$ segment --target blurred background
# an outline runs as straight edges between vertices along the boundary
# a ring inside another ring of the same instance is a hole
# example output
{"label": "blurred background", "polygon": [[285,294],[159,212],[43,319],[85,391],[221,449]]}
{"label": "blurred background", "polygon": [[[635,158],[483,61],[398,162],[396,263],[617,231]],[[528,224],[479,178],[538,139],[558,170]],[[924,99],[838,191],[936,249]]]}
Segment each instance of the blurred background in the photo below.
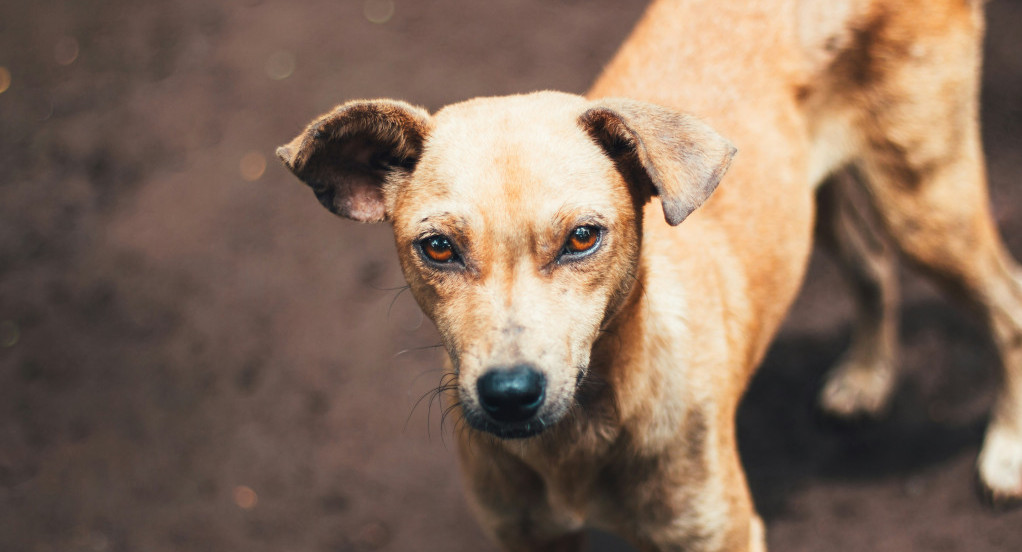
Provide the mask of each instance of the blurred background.
{"label": "blurred background", "polygon": [[[434,108],[469,97],[546,89],[583,92],[639,16],[645,3],[614,0],[504,0],[493,2],[382,0],[150,0],[4,1],[0,9],[0,551],[468,551],[491,550],[463,503],[449,430],[440,429],[438,408],[417,402],[439,379],[436,331],[405,292],[388,228],[342,221],[321,208],[307,189],[280,167],[271,153],[314,116],[347,99],[387,95]],[[876,424],[834,425],[813,410],[821,376],[847,343],[852,305],[829,258],[816,254],[806,288],[743,405],[739,428],[750,481],[774,550],[1017,551],[1022,545],[1022,511],[991,513],[976,497],[972,470],[997,378],[997,357],[980,323],[907,274],[903,330],[905,377],[888,420]],[[983,114],[995,215],[1016,258],[1022,252],[1022,1],[990,1]],[[626,550],[608,536],[594,535],[592,550]]]}

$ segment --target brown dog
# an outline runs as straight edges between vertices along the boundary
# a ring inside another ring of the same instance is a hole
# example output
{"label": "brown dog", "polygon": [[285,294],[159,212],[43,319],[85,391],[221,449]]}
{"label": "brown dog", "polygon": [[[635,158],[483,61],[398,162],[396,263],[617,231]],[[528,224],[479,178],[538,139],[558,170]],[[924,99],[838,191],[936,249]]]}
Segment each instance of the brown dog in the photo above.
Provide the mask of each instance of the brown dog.
{"label": "brown dog", "polygon": [[[980,478],[997,499],[1022,497],[1022,273],[1003,248],[989,213],[977,118],[982,14],[980,0],[859,0],[663,1],[655,3],[586,97],[551,92],[471,100],[430,113],[391,99],[349,102],[317,120],[277,153],[328,209],[349,219],[392,223],[403,271],[419,304],[436,324],[449,354],[450,401],[471,429],[459,434],[462,465],[474,507],[483,525],[506,550],[579,550],[581,528],[591,525],[619,533],[644,550],[762,550],[762,526],[751,503],[736,449],[734,417],[741,395],[799,287],[812,240],[816,188],[835,170],[857,166],[883,227],[906,258],[981,310],[994,333],[1004,365],[1004,380],[979,461]],[[820,399],[838,415],[871,414],[882,410],[895,383],[895,287],[890,258],[840,189],[832,189],[833,213],[824,226],[852,271],[864,309],[849,355],[831,374]],[[644,208],[654,195],[662,208]]]}

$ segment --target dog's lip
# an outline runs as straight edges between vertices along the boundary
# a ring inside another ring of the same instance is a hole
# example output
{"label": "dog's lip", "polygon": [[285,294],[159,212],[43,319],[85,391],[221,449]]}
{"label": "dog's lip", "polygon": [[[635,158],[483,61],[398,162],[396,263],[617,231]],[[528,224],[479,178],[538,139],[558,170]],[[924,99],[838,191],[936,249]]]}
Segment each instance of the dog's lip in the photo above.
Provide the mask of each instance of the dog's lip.
{"label": "dog's lip", "polygon": [[470,410],[465,412],[465,420],[472,429],[492,434],[497,437],[505,439],[527,439],[538,435],[554,424],[544,420],[542,416],[535,416],[528,421],[507,424],[495,422],[484,414]]}

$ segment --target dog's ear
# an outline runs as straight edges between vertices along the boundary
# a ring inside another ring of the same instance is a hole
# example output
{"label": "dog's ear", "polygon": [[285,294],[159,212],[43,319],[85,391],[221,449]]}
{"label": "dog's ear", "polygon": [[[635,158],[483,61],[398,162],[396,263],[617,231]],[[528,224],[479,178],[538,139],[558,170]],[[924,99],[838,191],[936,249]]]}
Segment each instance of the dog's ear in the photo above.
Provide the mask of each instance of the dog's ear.
{"label": "dog's ear", "polygon": [[690,115],[679,113],[657,105],[628,99],[606,99],[598,101],[580,116],[579,122],[616,163],[627,181],[644,195],[644,201],[654,194],[660,197],[667,222],[672,225],[680,224],[688,215],[706,201],[719,183],[737,150],[731,143],[703,122]]}
{"label": "dog's ear", "polygon": [[388,218],[384,201],[383,186],[389,180],[394,180],[409,175],[418,161],[430,123],[430,116],[425,110],[400,101],[384,100],[361,100],[346,103],[313,121],[306,130],[289,143],[277,149],[277,155],[294,174],[312,188],[317,198],[327,209],[341,216],[363,222],[380,222]]}

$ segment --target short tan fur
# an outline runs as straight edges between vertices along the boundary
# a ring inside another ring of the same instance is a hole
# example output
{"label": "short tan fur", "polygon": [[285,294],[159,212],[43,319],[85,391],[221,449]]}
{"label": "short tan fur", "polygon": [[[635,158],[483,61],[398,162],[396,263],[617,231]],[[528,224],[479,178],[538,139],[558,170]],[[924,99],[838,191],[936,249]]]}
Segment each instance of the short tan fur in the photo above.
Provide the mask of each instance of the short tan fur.
{"label": "short tan fur", "polygon": [[861,177],[870,201],[857,203],[836,184],[820,195],[821,230],[850,272],[863,307],[848,355],[830,373],[820,398],[825,409],[842,416],[879,415],[897,380],[895,253],[873,238],[883,232],[908,261],[981,312],[991,329],[1003,361],[1003,381],[978,464],[980,479],[996,501],[1022,498],[1022,272],[1001,243],[989,211],[978,119],[982,2],[963,0],[664,0],[655,2],[586,96],[550,92],[468,100],[433,113],[395,100],[354,100],[319,118],[277,154],[330,210],[351,219],[392,224],[402,269],[419,304],[438,327],[448,354],[447,378],[455,385],[446,398],[467,426],[458,434],[461,463],[471,502],[483,526],[506,551],[580,550],[584,526],[618,532],[642,550],[764,551],[763,527],[752,504],[736,449],[734,419],[742,393],[800,287],[812,241],[818,188],[831,173],[852,166]]}

